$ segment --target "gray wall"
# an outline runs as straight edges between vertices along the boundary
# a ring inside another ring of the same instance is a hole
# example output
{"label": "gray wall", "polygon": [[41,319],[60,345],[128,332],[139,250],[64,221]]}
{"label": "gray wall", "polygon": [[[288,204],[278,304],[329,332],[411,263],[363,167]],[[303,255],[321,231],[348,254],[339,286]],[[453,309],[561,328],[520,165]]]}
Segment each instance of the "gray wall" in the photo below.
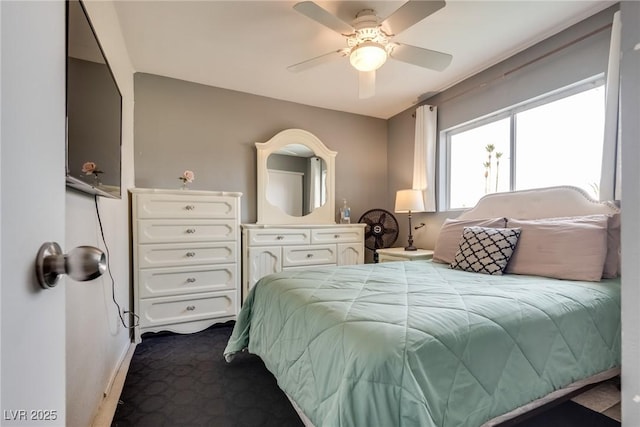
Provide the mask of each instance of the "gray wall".
{"label": "gray wall", "polygon": [[[406,110],[386,121],[362,116],[322,109],[146,74],[135,74],[136,93],[135,152],[136,186],[176,188],[179,184],[177,178],[185,168],[196,171],[195,189],[230,190],[243,192],[243,222],[255,222],[255,149],[252,142],[264,142],[281,130],[294,127],[305,129],[315,134],[331,149],[338,151],[336,166],[336,208],[342,205],[342,199],[346,197],[352,209],[352,216],[355,220],[368,209],[379,208],[393,211],[396,190],[412,187],[413,146],[415,122],[415,107]],[[459,124],[606,71],[610,28],[593,35],[589,34],[611,23],[616,5],[460,83],[424,102],[438,106],[439,129]],[[424,221],[428,226],[413,232],[416,246],[433,249],[440,226],[445,218],[458,216],[459,212],[413,214],[414,225]],[[408,232],[407,214],[395,214],[400,224],[400,234],[396,245],[405,245]],[[543,60],[529,63],[543,55]],[[571,45],[574,40],[585,37],[580,41]]]}
{"label": "gray wall", "polygon": [[[109,273],[89,282],[77,282],[67,277],[65,284],[57,286],[65,289],[66,361],[66,396],[67,418],[66,426],[90,426],[106,395],[110,392],[118,370],[130,347],[129,330],[120,323],[119,310],[113,302],[112,296],[124,310],[130,306],[130,265],[129,208],[126,189],[133,186],[134,165],[133,160],[134,143],[133,139],[134,103],[133,69],[121,31],[113,1],[87,1],[83,2],[122,95],[122,113],[121,180],[123,191],[121,199],[97,198],[101,219],[99,224],[93,197],[69,188],[66,193],[65,211],[66,225],[64,247],[68,249],[81,245],[91,245],[106,251],[100,232],[101,225],[109,251]],[[63,33],[54,37],[64,39],[64,18],[62,18]],[[64,79],[60,84],[60,91],[64,94]],[[43,4],[48,2],[35,2],[32,4]],[[58,14],[50,14],[52,19]]]}
{"label": "gray wall", "polygon": [[[613,19],[613,15],[618,9],[617,5],[603,11],[532,47],[492,67],[429,99],[425,103],[438,106],[438,125],[441,130],[475,119],[566,86],[606,71],[611,30],[609,26]],[[589,35],[600,29],[596,34]]]}
{"label": "gray wall", "polygon": [[313,133],[330,149],[338,152],[336,159],[336,210],[347,198],[355,220],[368,209],[384,207],[387,196],[387,121],[380,119],[307,106],[239,92],[222,89],[144,73],[136,73],[135,81],[135,187],[164,188],[179,188],[179,177],[185,169],[194,170],[196,177],[191,189],[235,191],[243,192],[241,221],[247,223],[256,222],[256,157],[255,142],[264,142],[280,131],[289,128],[300,128]]}
{"label": "gray wall", "polygon": [[[610,24],[619,5],[615,5],[520,53],[480,73],[425,101],[424,104],[438,106],[438,129],[442,130],[486,115],[595,75],[606,72],[610,37],[610,27],[594,34],[590,34]],[[388,165],[389,173],[388,184],[389,200],[393,201],[397,190],[412,187],[413,143],[415,122],[414,113],[416,108],[411,108],[389,119]],[[415,246],[433,249],[441,223],[448,217],[456,217],[460,212],[447,212],[414,214],[413,223],[424,222],[428,225],[414,233]],[[409,233],[406,215],[398,214],[402,239]]]}

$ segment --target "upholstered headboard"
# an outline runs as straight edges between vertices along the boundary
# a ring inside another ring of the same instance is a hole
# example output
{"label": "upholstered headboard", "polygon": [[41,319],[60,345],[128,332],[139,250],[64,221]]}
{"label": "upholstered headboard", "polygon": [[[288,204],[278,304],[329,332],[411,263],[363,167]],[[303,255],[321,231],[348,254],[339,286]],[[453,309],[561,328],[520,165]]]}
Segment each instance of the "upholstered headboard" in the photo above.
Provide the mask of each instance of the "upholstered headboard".
{"label": "upholstered headboard", "polygon": [[580,188],[569,186],[559,186],[546,188],[489,194],[481,198],[475,207],[461,214],[457,219],[479,219],[484,218],[507,217],[519,219],[532,219],[575,216],[598,214],[610,214],[620,212],[619,208],[612,202],[602,202],[594,200]]}

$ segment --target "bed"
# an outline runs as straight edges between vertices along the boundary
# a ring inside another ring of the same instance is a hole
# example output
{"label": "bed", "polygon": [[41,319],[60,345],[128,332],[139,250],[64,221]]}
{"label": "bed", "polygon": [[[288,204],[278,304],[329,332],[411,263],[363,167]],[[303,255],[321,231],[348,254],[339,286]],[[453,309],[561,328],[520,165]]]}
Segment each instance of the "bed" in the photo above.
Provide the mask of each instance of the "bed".
{"label": "bed", "polygon": [[[609,378],[620,372],[620,339],[619,212],[614,204],[594,202],[582,191],[570,186],[485,196],[476,207],[445,223],[437,243],[433,261],[412,261],[287,271],[264,277],[256,284],[245,301],[224,354],[230,363],[235,353],[246,350],[259,356],[309,426],[489,426],[498,424],[584,384]],[[464,232],[518,233],[519,239],[501,274],[485,274],[452,267],[461,251]]]}

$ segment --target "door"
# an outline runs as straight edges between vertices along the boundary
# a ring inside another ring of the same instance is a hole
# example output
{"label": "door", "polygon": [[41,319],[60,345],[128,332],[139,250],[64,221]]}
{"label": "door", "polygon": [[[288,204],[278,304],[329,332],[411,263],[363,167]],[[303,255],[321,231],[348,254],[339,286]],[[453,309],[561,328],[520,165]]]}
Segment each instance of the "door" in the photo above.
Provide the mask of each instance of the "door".
{"label": "door", "polygon": [[0,2],[1,84],[0,133],[0,325],[1,336],[0,353],[0,425],[65,425],[65,279],[61,279],[56,287],[48,290],[39,289],[34,272],[34,260],[40,245],[46,241],[57,241],[64,249],[65,220],[65,6],[63,1],[50,2]]}
{"label": "door", "polygon": [[640,194],[638,187],[640,180],[640,143],[640,51],[640,2],[625,1],[621,3],[622,35],[621,78],[621,104],[622,182],[622,231],[621,235],[622,251],[622,298],[622,329],[623,333],[622,354],[622,416],[625,426],[640,426],[640,339],[640,331],[638,327],[640,320],[640,238]]}
{"label": "door", "polygon": [[364,264],[364,249],[362,243],[345,243],[337,245],[338,249],[338,265],[347,265]]}
{"label": "door", "polygon": [[279,272],[282,270],[282,247],[250,247],[248,250],[247,260],[245,260],[248,264],[248,277],[243,280],[246,280],[245,289],[243,289],[243,301],[247,296],[249,291],[259,279],[269,274]]}

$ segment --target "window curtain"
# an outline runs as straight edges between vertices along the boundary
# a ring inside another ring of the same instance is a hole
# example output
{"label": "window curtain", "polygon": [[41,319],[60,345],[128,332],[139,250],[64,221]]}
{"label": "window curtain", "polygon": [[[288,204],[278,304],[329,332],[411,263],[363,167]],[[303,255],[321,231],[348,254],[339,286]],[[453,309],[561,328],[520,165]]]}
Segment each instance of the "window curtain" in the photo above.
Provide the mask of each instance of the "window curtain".
{"label": "window curtain", "polygon": [[437,107],[428,105],[424,105],[417,108],[416,113],[415,143],[414,152],[413,189],[418,189],[423,191],[425,210],[427,212],[436,212],[435,175],[437,123]]}
{"label": "window curtain", "polygon": [[612,27],[606,83],[606,94],[604,135],[600,192],[600,200],[621,200],[621,164],[619,134],[619,122],[620,118],[619,111],[619,77],[621,33],[621,27],[620,10],[614,14]]}
{"label": "window curtain", "polygon": [[309,212],[311,212],[315,209],[323,205],[323,193],[322,160],[318,157],[309,157],[309,178],[308,182],[309,208]]}

